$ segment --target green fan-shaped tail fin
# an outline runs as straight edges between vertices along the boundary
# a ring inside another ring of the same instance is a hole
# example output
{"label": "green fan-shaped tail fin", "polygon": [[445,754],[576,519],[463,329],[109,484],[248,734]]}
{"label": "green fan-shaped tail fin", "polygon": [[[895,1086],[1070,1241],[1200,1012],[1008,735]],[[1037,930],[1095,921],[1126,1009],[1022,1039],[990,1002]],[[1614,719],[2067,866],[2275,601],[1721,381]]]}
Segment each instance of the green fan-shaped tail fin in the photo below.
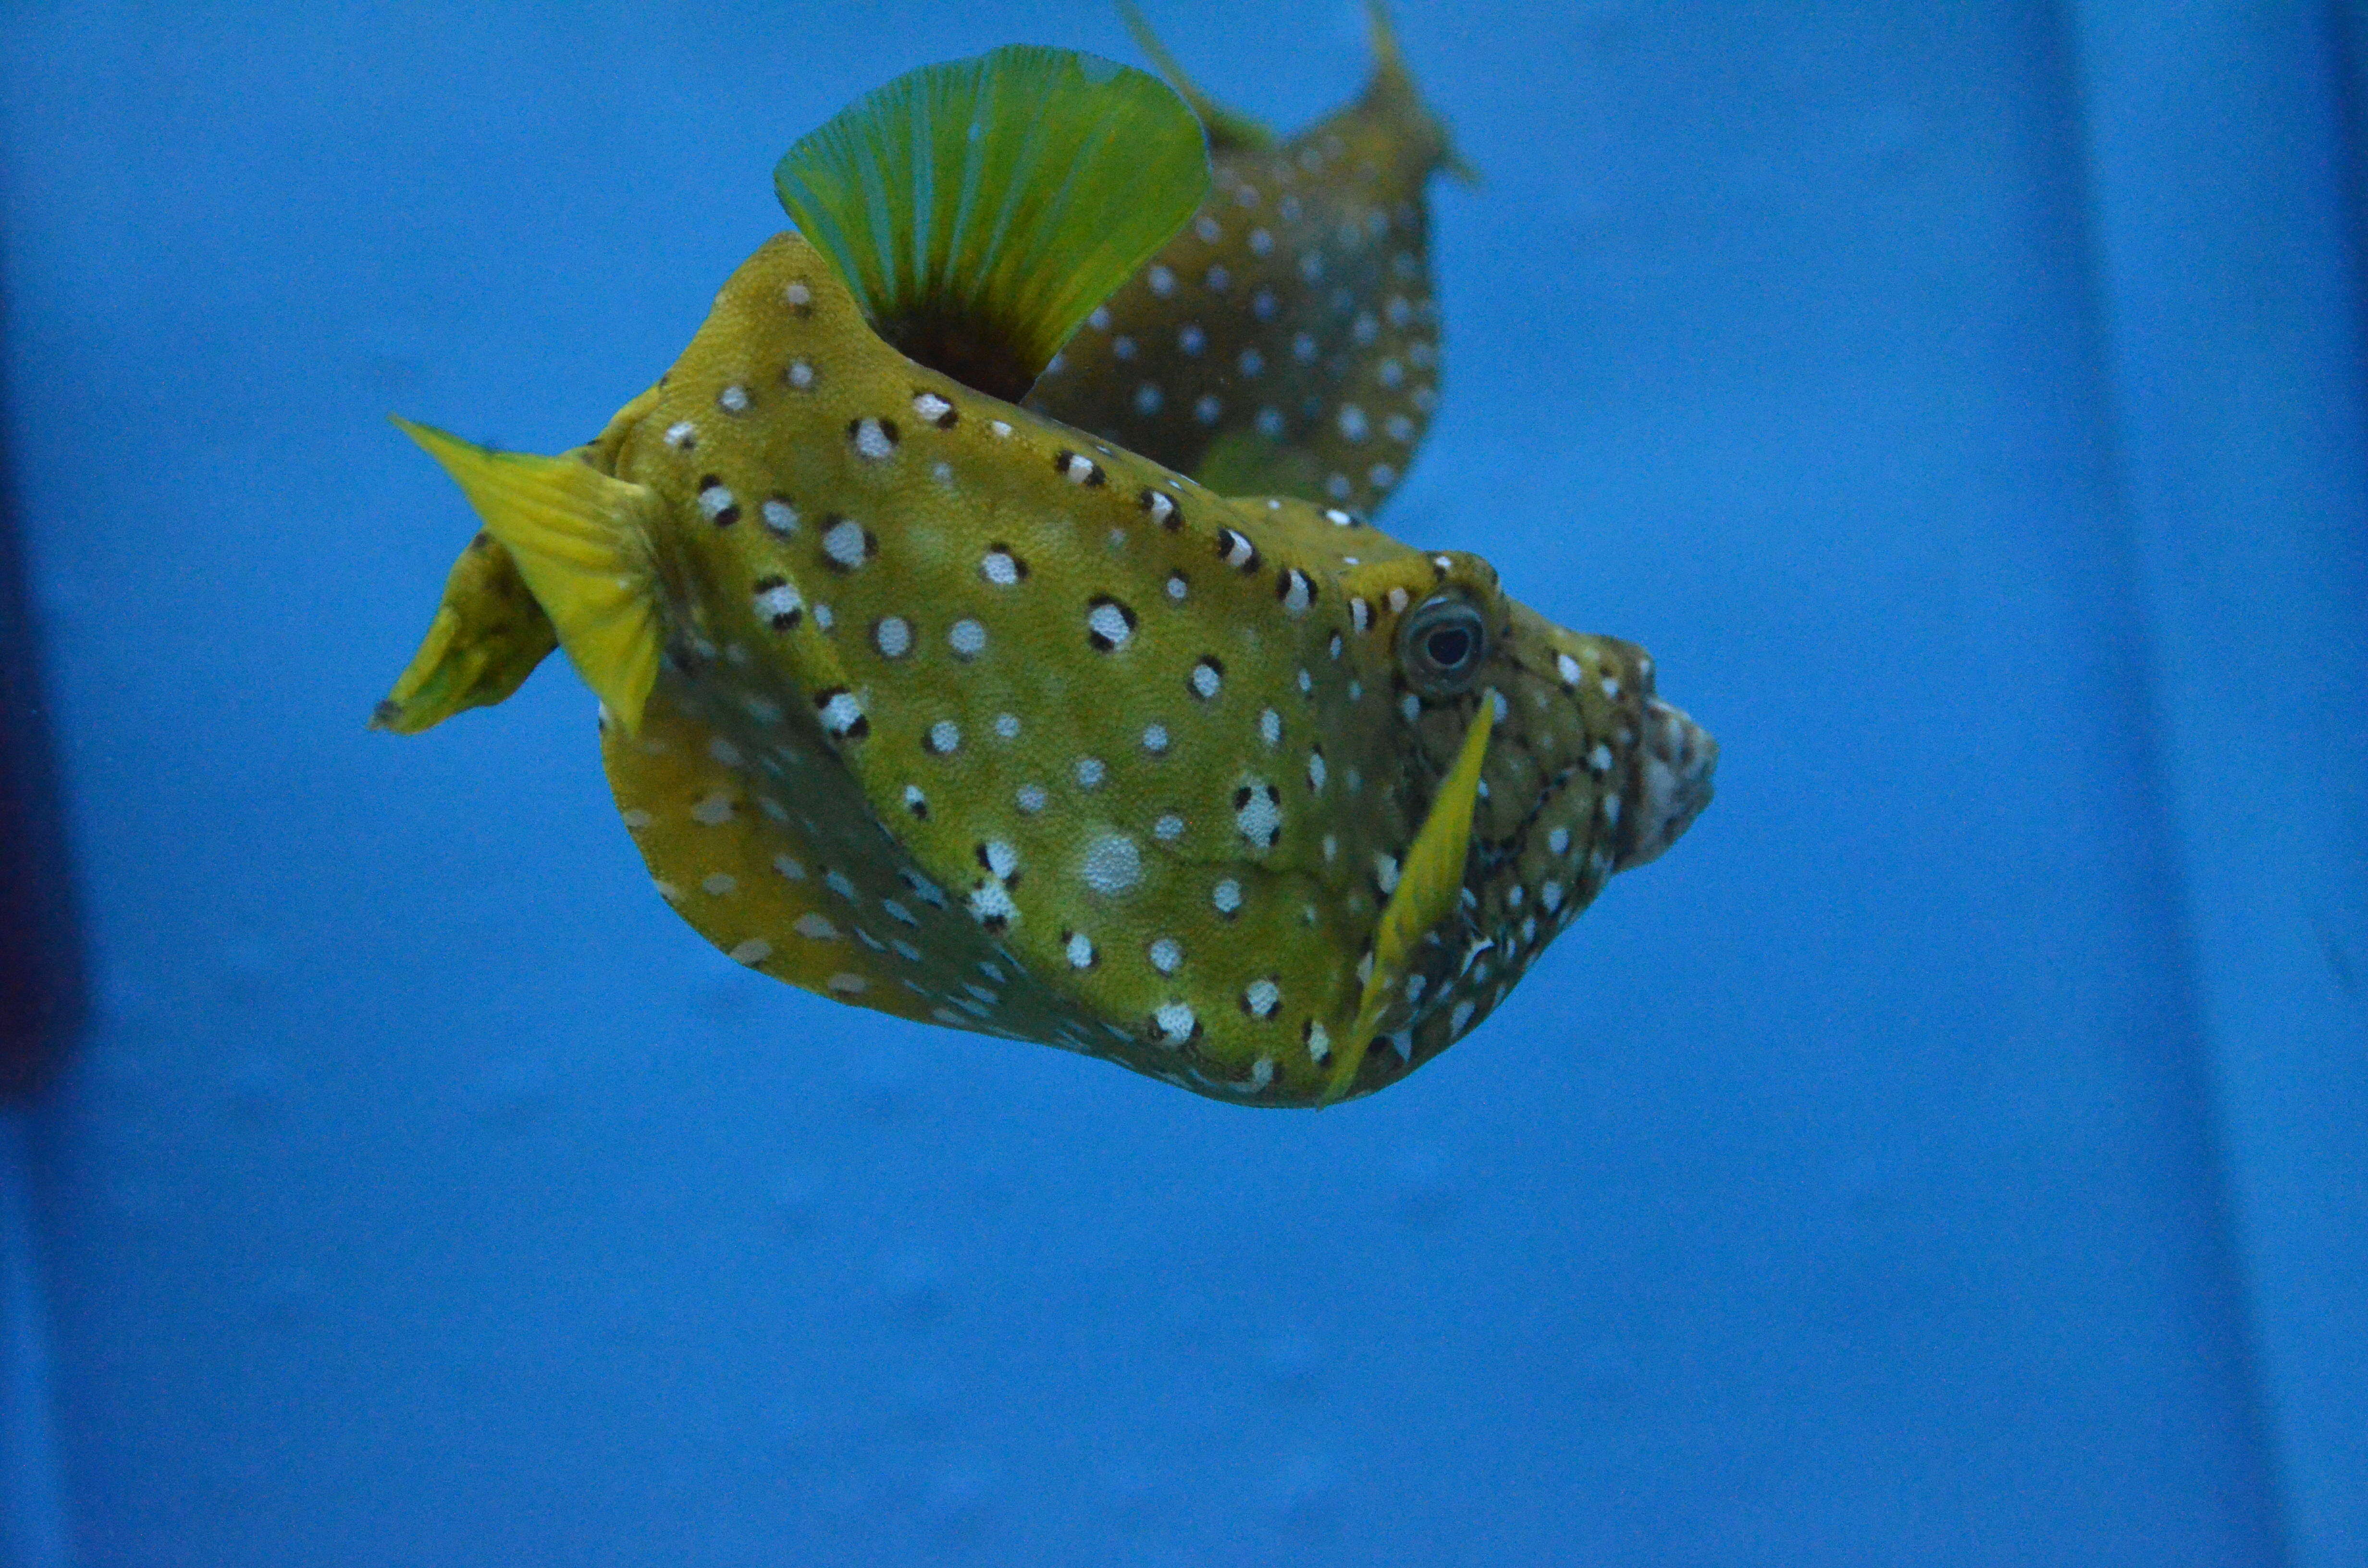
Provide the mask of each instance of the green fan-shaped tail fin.
{"label": "green fan-shaped tail fin", "polygon": [[1018,402],[1083,318],[1147,261],[1191,216],[1212,188],[1206,142],[1200,123],[1179,97],[1149,74],[1089,55],[1035,46],[1008,46],[978,57],[916,70],[875,90],[800,141],[778,164],[774,178],[781,202],[804,236],[828,257],[881,336],[909,357],[993,395]]}
{"label": "green fan-shaped tail fin", "polygon": [[547,613],[569,658],[628,735],[635,733],[660,664],[661,635],[655,578],[647,545],[662,504],[647,488],[611,478],[577,459],[492,451],[425,426],[396,418],[393,422],[440,462],[461,488],[491,535],[509,551],[528,589]]}
{"label": "green fan-shaped tail fin", "polygon": [[435,619],[416,655],[373,713],[370,727],[406,734],[421,733],[466,708],[495,705],[507,699],[556,645],[556,632],[516,567],[515,559],[487,532],[480,532],[451,568]]}
{"label": "green fan-shaped tail fin", "polygon": [[1150,27],[1139,8],[1129,0],[1117,0],[1117,8],[1133,39],[1159,73],[1196,112],[1206,129],[1209,145],[1213,153],[1264,149],[1278,140],[1271,130],[1256,119],[1223,107],[1197,86]]}
{"label": "green fan-shaped tail fin", "polygon": [[1362,990],[1356,1018],[1335,1063],[1321,1103],[1335,1102],[1354,1080],[1383,1013],[1403,988],[1408,960],[1422,937],[1453,908],[1461,892],[1484,762],[1495,718],[1496,694],[1485,689],[1455,760],[1436,793],[1430,810],[1403,859],[1399,882],[1378,923],[1372,940],[1373,963]]}
{"label": "green fan-shaped tail fin", "polygon": [[1399,46],[1384,0],[1367,0],[1369,41],[1374,57],[1374,69],[1361,97],[1364,106],[1392,115],[1418,129],[1432,145],[1431,165],[1470,188],[1482,184],[1480,173],[1454,149],[1444,123],[1425,105]]}

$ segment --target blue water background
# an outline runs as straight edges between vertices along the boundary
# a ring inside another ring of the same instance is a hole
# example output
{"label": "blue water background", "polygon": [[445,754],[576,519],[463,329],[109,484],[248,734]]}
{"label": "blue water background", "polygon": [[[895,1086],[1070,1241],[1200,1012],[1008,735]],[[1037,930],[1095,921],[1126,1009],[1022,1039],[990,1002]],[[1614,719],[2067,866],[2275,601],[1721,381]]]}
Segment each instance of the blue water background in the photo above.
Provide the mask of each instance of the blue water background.
{"label": "blue water background", "polygon": [[[2340,13],[2309,6],[1560,5],[1405,7],[1406,51],[1486,185],[1436,202],[1447,378],[1437,433],[1383,522],[1414,542],[1481,551],[1554,619],[1636,640],[1725,749],[1716,804],[1666,860],[1615,882],[1482,1030],[1398,1088],[1320,1116],[1235,1109],[1086,1060],[844,1009],[739,970],[654,898],[598,773],[588,693],[556,660],[509,704],[409,740],[363,731],[474,524],[447,479],[383,421],[392,410],[532,450],[580,442],[680,351],[729,269],[780,227],[770,162],[854,94],[914,65],[1026,40],[1136,56],[1096,5],[158,6],[16,3],[0,12],[0,227],[8,429],[93,956],[96,1023],[27,1142],[54,1446],[21,1422],[16,1464],[51,1476],[70,1548],[12,1515],[21,1561],[280,1568],[411,1564],[2362,1564],[2358,1071],[2368,949],[2360,869],[2360,628],[2361,530],[2352,169]],[[1359,13],[1336,0],[1207,0],[1153,17],[1212,93],[1288,128],[1341,103],[1367,67]]]}

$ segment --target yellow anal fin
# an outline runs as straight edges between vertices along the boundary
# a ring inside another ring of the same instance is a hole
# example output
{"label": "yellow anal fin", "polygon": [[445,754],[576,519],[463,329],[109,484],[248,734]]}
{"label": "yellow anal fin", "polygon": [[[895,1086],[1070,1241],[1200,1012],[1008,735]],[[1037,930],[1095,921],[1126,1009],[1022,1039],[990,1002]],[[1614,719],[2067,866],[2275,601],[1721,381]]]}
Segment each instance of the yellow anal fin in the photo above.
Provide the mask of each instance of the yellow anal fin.
{"label": "yellow anal fin", "polygon": [[496,452],[398,417],[393,421],[441,463],[463,490],[490,533],[509,551],[529,591],[552,619],[560,644],[627,734],[635,733],[659,666],[661,640],[656,585],[648,547],[662,505],[653,492],[600,472],[577,458]]}
{"label": "yellow anal fin", "polygon": [[1421,938],[1453,908],[1461,891],[1483,766],[1495,717],[1497,694],[1490,688],[1481,693],[1476,714],[1419,830],[1404,858],[1398,884],[1380,919],[1373,936],[1372,966],[1361,993],[1356,1017],[1333,1068],[1321,1104],[1335,1102],[1355,1079],[1382,1016],[1402,986],[1409,960]]}
{"label": "yellow anal fin", "polygon": [[421,733],[466,708],[495,705],[507,699],[557,644],[556,631],[517,569],[514,559],[490,534],[481,532],[455,562],[448,577],[437,615],[418,651],[373,714],[370,727],[406,734]]}
{"label": "yellow anal fin", "polygon": [[639,735],[628,737],[612,726],[604,734],[604,760],[615,800],[662,895],[691,926],[734,960],[833,999],[919,1020],[929,1018],[930,1002],[902,983],[890,955],[869,944],[846,901],[825,897],[824,861],[792,821],[767,812],[741,772],[713,758],[713,730],[677,709],[662,689],[650,697]]}

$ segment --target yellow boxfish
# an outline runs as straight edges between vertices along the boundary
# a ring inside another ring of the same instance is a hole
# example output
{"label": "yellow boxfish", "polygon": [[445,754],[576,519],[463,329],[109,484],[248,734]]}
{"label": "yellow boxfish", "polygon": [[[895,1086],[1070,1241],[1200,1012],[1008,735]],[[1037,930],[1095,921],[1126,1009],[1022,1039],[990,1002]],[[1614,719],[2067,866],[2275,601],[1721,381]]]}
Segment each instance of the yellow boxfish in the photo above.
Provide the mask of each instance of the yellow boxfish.
{"label": "yellow boxfish", "polygon": [[422,660],[538,607],[602,704],[603,755],[618,805],[665,898],[734,960],[824,994],[901,1016],[1085,1051],[1209,1095],[1264,1105],[1313,1105],[1384,1086],[1470,1030],[1614,872],[1659,855],[1709,800],[1715,744],[1655,694],[1652,662],[1630,643],[1565,631],[1509,599],[1478,557],[1409,549],[1339,508],[1284,496],[1223,497],[1190,477],[1015,403],[1080,323],[1202,207],[1212,184],[1203,128],[1176,94],[1145,74],[1063,51],[1017,47],[900,77],[800,142],[775,172],[794,224],[734,272],[682,358],[587,447],[558,458],[495,452],[405,423],[459,482],[522,585],[473,597],[483,626],[438,619]]}
{"label": "yellow boxfish", "polygon": [[[1369,0],[1377,68],[1358,102],[1284,143],[1253,120],[1218,106],[1191,85],[1132,6],[1121,6],[1138,40],[1201,118],[1212,150],[1215,188],[1189,222],[1097,309],[1034,387],[985,386],[1172,468],[1224,493],[1298,495],[1370,511],[1406,470],[1437,403],[1439,340],[1428,257],[1427,180],[1439,168],[1470,177],[1414,90],[1379,0]],[[481,533],[452,568],[436,626],[373,721],[379,728],[418,733],[462,709],[504,701],[557,645],[555,633],[498,540]]]}
{"label": "yellow boxfish", "polygon": [[1370,0],[1376,69],[1358,101],[1287,141],[1210,100],[1190,84],[1130,6],[1125,13],[1142,45],[1203,119],[1212,156],[1214,191],[1173,242],[1091,314],[1030,393],[1027,405],[1198,479],[1221,493],[1296,495],[1369,513],[1400,483],[1431,420],[1439,388],[1439,332],[1429,263],[1428,182],[1440,170],[1472,177],[1415,89],[1378,0]]}

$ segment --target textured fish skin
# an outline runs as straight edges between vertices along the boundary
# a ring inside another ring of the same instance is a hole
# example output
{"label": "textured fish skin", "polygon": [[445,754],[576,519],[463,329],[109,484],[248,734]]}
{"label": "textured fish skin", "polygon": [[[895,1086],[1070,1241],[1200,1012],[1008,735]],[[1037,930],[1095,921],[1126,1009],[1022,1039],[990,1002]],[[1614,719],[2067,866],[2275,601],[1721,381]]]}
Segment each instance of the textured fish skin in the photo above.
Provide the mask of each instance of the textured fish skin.
{"label": "textured fish skin", "polygon": [[1376,70],[1357,101],[1283,142],[1227,133],[1234,118],[1201,105],[1213,153],[1214,192],[1178,237],[1094,313],[1030,392],[1028,405],[1233,494],[1285,494],[1371,513],[1400,485],[1430,424],[1440,388],[1440,325],[1429,262],[1428,187],[1435,173],[1462,170],[1443,127],[1422,101],[1375,6]]}
{"label": "textured fish skin", "polygon": [[[1507,598],[1477,557],[1417,552],[1339,511],[1290,499],[1227,500],[1146,460],[964,387],[881,344],[819,255],[784,233],[739,268],[684,356],[614,439],[614,474],[656,496],[664,521],[651,540],[668,655],[635,735],[608,724],[603,749],[617,800],[662,892],[694,926],[739,961],[846,1002],[1101,1056],[1203,1094],[1262,1106],[1315,1105],[1358,1004],[1376,920],[1480,702],[1502,694],[1459,904],[1422,941],[1346,1093],[1383,1087],[1469,1031],[1614,871],[1656,855],[1706,801],[1715,745],[1653,695],[1651,662],[1629,643],[1565,631]],[[1413,690],[1396,653],[1400,618],[1442,591],[1469,597],[1492,631],[1486,667],[1454,695]]]}
{"label": "textured fish skin", "polygon": [[[1400,482],[1428,431],[1440,390],[1439,324],[1429,260],[1428,185],[1434,172],[1461,169],[1443,128],[1423,104],[1378,8],[1374,10],[1375,72],[1357,101],[1287,141],[1274,141],[1201,98],[1197,103],[1209,125],[1215,192],[1178,236],[1091,316],[1030,391],[1026,405],[1231,493],[1292,494],[1370,514]],[[480,535],[451,570],[434,634],[373,715],[372,727],[417,733],[464,709],[504,701],[558,642],[504,547]],[[615,424],[578,452],[608,471],[613,463]]]}

